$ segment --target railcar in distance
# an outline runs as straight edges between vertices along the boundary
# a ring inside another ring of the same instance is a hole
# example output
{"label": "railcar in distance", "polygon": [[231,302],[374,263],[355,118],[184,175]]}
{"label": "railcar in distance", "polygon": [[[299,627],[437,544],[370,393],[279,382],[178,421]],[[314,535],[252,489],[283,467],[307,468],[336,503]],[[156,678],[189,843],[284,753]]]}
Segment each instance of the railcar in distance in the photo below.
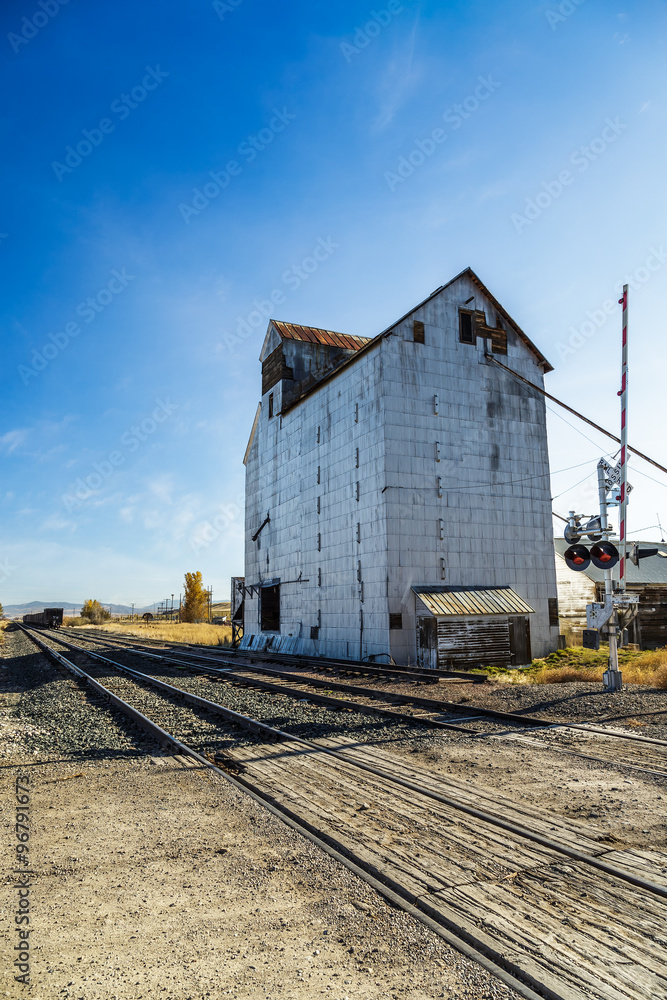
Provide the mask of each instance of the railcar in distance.
{"label": "railcar in distance", "polygon": [[42,612],[24,615],[22,620],[24,624],[50,628],[58,628],[62,625],[63,617],[63,608],[45,608]]}

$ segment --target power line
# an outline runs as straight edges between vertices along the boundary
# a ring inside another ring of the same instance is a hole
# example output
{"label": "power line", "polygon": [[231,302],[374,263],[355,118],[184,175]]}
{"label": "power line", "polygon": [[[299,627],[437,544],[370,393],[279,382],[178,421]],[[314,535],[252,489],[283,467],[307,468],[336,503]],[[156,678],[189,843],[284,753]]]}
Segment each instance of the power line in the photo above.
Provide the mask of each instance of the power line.
{"label": "power line", "polygon": [[564,490],[559,494],[552,497],[552,501],[560,497],[574,489],[582,483],[589,479],[593,473],[589,473],[576,483]]}
{"label": "power line", "polygon": [[[579,434],[592,444],[598,449],[600,445],[592,439],[563,416],[551,406],[547,406],[547,409],[563,421],[577,433]],[[610,452],[605,453],[605,457],[610,457]]]}
{"label": "power line", "polygon": [[[492,489],[499,487],[533,480],[543,478],[547,478],[590,464],[590,459],[572,466],[552,472],[526,477],[518,478],[498,483],[481,483],[465,485],[460,485],[450,488],[443,487],[441,492],[460,492],[466,490],[472,490],[481,487]],[[385,486],[381,492],[384,492],[388,489],[402,489],[415,491],[428,490],[433,490],[432,486],[417,487],[389,484]]]}
{"label": "power line", "polygon": [[[551,400],[617,443],[621,443],[620,439],[605,429],[571,407],[521,375],[501,363],[491,355],[485,353],[484,357],[487,361],[491,362],[519,381]],[[626,449],[667,474],[667,468],[663,466],[628,444]]]}

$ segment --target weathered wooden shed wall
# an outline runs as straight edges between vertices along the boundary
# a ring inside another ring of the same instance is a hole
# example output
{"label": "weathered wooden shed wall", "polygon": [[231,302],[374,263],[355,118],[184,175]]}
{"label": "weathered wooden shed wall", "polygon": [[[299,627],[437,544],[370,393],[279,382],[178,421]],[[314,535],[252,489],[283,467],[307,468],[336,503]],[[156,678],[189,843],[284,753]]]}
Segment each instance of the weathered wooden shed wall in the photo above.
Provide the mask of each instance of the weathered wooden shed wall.
{"label": "weathered wooden shed wall", "polygon": [[[289,381],[279,381],[270,388],[274,416],[269,418],[269,391],[265,392],[246,467],[246,586],[281,579],[281,636],[298,650],[352,658],[391,653],[398,663],[417,660],[414,585],[510,586],[536,610],[530,619],[533,656],[555,649],[558,629],[549,626],[547,600],[556,596],[544,402],[484,359],[484,350],[491,350],[490,335],[468,345],[459,340],[459,308],[483,310],[491,328],[499,323],[495,305],[465,273],[397,324],[282,414],[282,392],[291,391]],[[541,361],[506,322],[508,351],[502,361],[541,386]],[[257,592],[245,595],[245,644],[261,631]],[[280,346],[271,328],[264,351],[267,357]],[[424,323],[424,343],[414,341],[414,320]],[[255,542],[251,539],[268,515],[270,519]]]}

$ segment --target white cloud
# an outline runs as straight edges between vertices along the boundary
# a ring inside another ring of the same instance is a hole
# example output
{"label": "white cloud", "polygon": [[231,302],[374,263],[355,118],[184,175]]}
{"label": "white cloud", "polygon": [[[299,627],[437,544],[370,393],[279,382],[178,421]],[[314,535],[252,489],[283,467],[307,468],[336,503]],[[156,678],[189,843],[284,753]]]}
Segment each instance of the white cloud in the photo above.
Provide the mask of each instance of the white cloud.
{"label": "white cloud", "polygon": [[0,450],[5,452],[6,454],[10,454],[23,444],[27,438],[28,434],[27,429],[18,429],[9,431],[0,437]]}

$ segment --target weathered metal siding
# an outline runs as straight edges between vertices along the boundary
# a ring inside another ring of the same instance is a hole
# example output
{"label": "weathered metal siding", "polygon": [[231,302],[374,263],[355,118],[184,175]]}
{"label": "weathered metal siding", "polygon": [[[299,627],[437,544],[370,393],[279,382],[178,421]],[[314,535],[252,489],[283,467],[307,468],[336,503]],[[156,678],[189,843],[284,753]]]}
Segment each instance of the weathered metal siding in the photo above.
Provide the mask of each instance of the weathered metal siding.
{"label": "weathered metal siding", "polygon": [[[477,312],[484,310],[490,328],[497,327],[496,309],[466,274],[417,309],[397,327],[280,416],[285,379],[273,386],[275,416],[270,420],[265,396],[247,461],[246,584],[281,578],[281,633],[284,641],[296,640],[298,649],[336,656],[356,657],[391,652],[398,663],[416,662],[416,606],[411,586],[450,584],[466,587],[511,587],[537,612],[530,616],[534,654],[539,656],[556,647],[557,630],[548,626],[548,599],[556,596],[544,401],[483,360],[485,347],[491,350],[491,335],[470,345],[459,342],[458,308],[472,295]],[[508,365],[541,386],[542,373],[535,355],[519,336],[507,330]],[[246,598],[245,640],[260,631],[258,599]],[[270,329],[261,355],[264,360],[281,344],[277,332]],[[424,323],[425,343],[414,343],[414,319]],[[391,613],[402,613],[402,629],[388,629]],[[255,543],[251,538],[268,514],[271,518]],[[299,349],[299,341],[290,340],[291,351]],[[319,638],[309,638],[319,626]]]}
{"label": "weathered metal siding", "polygon": [[[268,419],[268,407],[263,405],[246,468],[246,585],[269,579],[281,579],[281,633],[284,641],[303,651],[351,658],[388,652],[389,623],[386,602],[386,519],[384,509],[384,460],[382,368],[379,345],[281,417],[281,383],[273,387],[275,417]],[[254,642],[250,637],[259,633],[259,601],[256,595],[246,597],[244,645]],[[269,513],[271,519],[254,543],[251,538]],[[311,639],[311,628],[319,628],[319,638]]]}
{"label": "weathered metal siding", "polygon": [[[392,653],[399,663],[414,657],[415,614],[409,591],[412,585],[510,586],[536,610],[530,619],[533,653],[538,657],[556,648],[558,629],[549,625],[548,599],[556,596],[545,401],[484,360],[485,350],[491,351],[491,335],[471,345],[459,341],[459,310],[473,296],[476,311],[484,310],[489,328],[497,327],[496,309],[471,279],[464,275],[403,320],[383,343],[383,362],[385,367],[386,419],[385,425],[389,567],[388,598],[390,611],[404,611],[404,629],[391,633]],[[543,383],[542,369],[531,349],[508,327],[506,364],[541,387]],[[413,342],[414,319],[425,324],[425,344]]]}

